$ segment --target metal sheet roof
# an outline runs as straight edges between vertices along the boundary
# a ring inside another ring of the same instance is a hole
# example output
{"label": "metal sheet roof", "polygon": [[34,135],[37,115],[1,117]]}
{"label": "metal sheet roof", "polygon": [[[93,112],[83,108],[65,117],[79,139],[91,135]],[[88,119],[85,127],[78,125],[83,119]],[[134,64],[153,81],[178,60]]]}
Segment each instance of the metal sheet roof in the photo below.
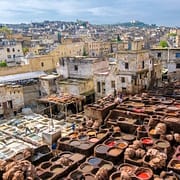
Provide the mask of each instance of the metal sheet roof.
{"label": "metal sheet roof", "polygon": [[32,72],[17,74],[4,76],[0,76],[0,83],[4,83],[16,81],[22,80],[26,80],[36,78],[38,78],[43,75],[46,75],[46,73],[42,71],[35,71],[37,72]]}

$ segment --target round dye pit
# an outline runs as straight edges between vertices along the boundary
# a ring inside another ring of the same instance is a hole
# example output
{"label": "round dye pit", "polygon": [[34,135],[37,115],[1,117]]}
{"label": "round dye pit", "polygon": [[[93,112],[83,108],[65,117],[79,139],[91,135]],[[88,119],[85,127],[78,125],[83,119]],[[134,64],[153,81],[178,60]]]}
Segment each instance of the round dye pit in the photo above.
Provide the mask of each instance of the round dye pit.
{"label": "round dye pit", "polygon": [[121,149],[125,149],[128,145],[128,144],[124,142],[121,142],[117,144],[117,147]]}
{"label": "round dye pit", "polygon": [[72,140],[70,143],[71,146],[79,146],[80,144],[81,143],[77,140]]}
{"label": "round dye pit", "polygon": [[103,133],[98,133],[96,137],[99,139],[102,139],[103,138],[105,134]]}
{"label": "round dye pit", "polygon": [[110,164],[104,164],[103,163],[102,168],[108,169],[106,170],[111,170],[112,169],[112,165]]}
{"label": "round dye pit", "polygon": [[94,176],[90,174],[86,174],[85,176],[85,180],[94,180],[96,178]]}
{"label": "round dye pit", "polygon": [[123,149],[115,148],[111,148],[110,150],[109,148],[108,154],[111,156],[115,156],[115,157],[121,154],[122,150]]}
{"label": "round dye pit", "polygon": [[102,145],[98,145],[95,150],[96,152],[104,154],[105,153],[106,153],[109,148],[108,146]]}
{"label": "round dye pit", "polygon": [[89,163],[94,166],[99,164],[101,161],[101,159],[94,157],[93,157],[89,159],[88,162]]}
{"label": "round dye pit", "polygon": [[93,170],[93,166],[87,163],[85,163],[80,166],[81,171],[86,173],[87,172],[91,172]]}
{"label": "round dye pit", "polygon": [[64,170],[62,166],[60,165],[56,165],[58,166],[54,166],[49,169],[53,172],[53,173],[58,174],[62,173]]}
{"label": "round dye pit", "polygon": [[93,143],[95,143],[99,141],[99,139],[97,138],[91,138],[89,141]]}
{"label": "round dye pit", "polygon": [[137,177],[143,180],[149,179],[150,177],[150,175],[146,172],[141,172],[137,174]]}
{"label": "round dye pit", "polygon": [[153,140],[151,138],[147,137],[141,139],[142,144],[147,145],[152,145],[153,144]]}
{"label": "round dye pit", "polygon": [[153,174],[152,170],[148,168],[142,168],[140,167],[135,173],[135,174],[137,178],[137,179],[142,180],[150,180],[152,178]]}
{"label": "round dye pit", "polygon": [[160,140],[156,142],[156,144],[159,148],[166,149],[164,148],[169,148],[170,146],[169,142],[164,140],[162,141]]}
{"label": "round dye pit", "polygon": [[105,143],[105,144],[110,147],[111,147],[115,146],[116,142],[117,141],[111,140],[110,140]]}
{"label": "round dye pit", "polygon": [[84,135],[80,135],[78,138],[81,140],[88,140],[90,138],[88,136]]}
{"label": "round dye pit", "polygon": [[96,134],[96,132],[94,131],[90,131],[86,134],[89,136],[95,136]]}

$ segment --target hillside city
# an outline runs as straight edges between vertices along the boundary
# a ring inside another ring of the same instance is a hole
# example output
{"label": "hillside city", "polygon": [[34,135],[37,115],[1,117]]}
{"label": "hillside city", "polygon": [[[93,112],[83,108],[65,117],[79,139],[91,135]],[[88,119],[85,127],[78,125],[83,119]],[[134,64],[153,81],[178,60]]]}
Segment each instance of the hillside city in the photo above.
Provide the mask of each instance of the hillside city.
{"label": "hillside city", "polygon": [[176,27],[157,26],[156,24],[148,24],[135,20],[124,23],[96,25],[86,21],[78,20],[74,22],[58,21],[47,21],[16,24],[0,24],[0,151],[0,179],[6,180],[45,179],[57,180],[61,179],[78,180],[134,180],[166,180],[178,180],[180,176],[180,40],[180,28]]}

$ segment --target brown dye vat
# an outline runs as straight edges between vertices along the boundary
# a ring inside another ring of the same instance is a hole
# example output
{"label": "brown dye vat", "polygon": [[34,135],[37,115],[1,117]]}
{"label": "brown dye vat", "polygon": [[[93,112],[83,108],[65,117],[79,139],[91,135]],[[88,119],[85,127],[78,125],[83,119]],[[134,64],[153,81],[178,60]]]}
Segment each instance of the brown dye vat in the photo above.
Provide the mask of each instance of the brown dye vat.
{"label": "brown dye vat", "polygon": [[50,170],[52,172],[55,174],[61,174],[64,170],[63,166],[59,165],[55,165],[51,167]]}
{"label": "brown dye vat", "polygon": [[134,174],[134,173],[137,168],[137,167],[127,163],[122,163],[124,164],[121,164],[118,168],[121,173],[122,171],[127,173],[130,174]]}
{"label": "brown dye vat", "polygon": [[105,135],[105,133],[97,133],[96,137],[99,139],[102,139]]}
{"label": "brown dye vat", "polygon": [[110,148],[107,153],[108,155],[116,157],[120,155],[122,153],[122,149],[114,147],[112,148]]}
{"label": "brown dye vat", "polygon": [[[106,163],[101,165],[100,163],[100,167],[107,169],[109,171],[111,171],[113,168],[114,167],[110,164]],[[104,162],[103,161],[103,163],[104,163]]]}
{"label": "brown dye vat", "polygon": [[41,164],[41,168],[44,169],[45,169],[49,168],[52,164],[53,163],[47,162],[43,162],[45,163]]}
{"label": "brown dye vat", "polygon": [[83,143],[80,144],[80,149],[86,149],[91,148],[89,147],[92,145],[87,142]]}
{"label": "brown dye vat", "polygon": [[85,179],[86,180],[94,180],[95,178],[96,177],[92,174],[86,174],[84,175]]}
{"label": "brown dye vat", "polygon": [[129,163],[136,166],[142,166],[143,164],[143,159],[142,158],[138,159],[140,158],[133,158],[127,157],[124,159],[125,163]]}
{"label": "brown dye vat", "polygon": [[70,139],[69,137],[62,137],[64,138],[60,138],[60,141],[64,143],[68,143]]}
{"label": "brown dye vat", "polygon": [[83,163],[85,164],[80,165],[80,170],[84,173],[91,172],[92,171],[94,167],[91,165],[87,163]]}
{"label": "brown dye vat", "polygon": [[84,179],[84,176],[82,172],[78,170],[76,170],[69,175],[69,176],[72,180],[79,179]]}
{"label": "brown dye vat", "polygon": [[45,171],[40,168],[36,168],[36,172],[38,176],[41,176],[44,172]]}
{"label": "brown dye vat", "polygon": [[110,180],[121,180],[120,175],[121,177],[121,173],[119,172],[115,172],[110,176]]}
{"label": "brown dye vat", "polygon": [[41,179],[47,179],[51,178],[54,174],[51,172],[45,172],[39,176]]}
{"label": "brown dye vat", "polygon": [[77,153],[76,154],[72,154],[72,156],[70,158],[71,160],[77,162],[78,160],[82,160],[84,157],[84,155]]}
{"label": "brown dye vat", "polygon": [[73,140],[69,142],[69,145],[74,146],[80,146],[80,144],[81,144],[79,140]]}
{"label": "brown dye vat", "polygon": [[62,156],[68,158],[73,155],[70,153],[63,152],[61,155]]}
{"label": "brown dye vat", "polygon": [[170,169],[179,174],[180,174],[180,160],[177,160],[173,159],[169,162],[168,167],[168,169]]}

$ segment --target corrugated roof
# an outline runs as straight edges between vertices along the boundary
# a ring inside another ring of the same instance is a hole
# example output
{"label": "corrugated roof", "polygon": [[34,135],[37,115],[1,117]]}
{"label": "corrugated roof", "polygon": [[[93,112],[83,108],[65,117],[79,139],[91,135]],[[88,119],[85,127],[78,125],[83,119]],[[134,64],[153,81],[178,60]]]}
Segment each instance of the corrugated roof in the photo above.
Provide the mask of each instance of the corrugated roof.
{"label": "corrugated roof", "polygon": [[43,75],[47,75],[45,72],[41,71],[35,71],[37,72],[32,72],[17,74],[4,76],[0,76],[0,83],[4,83],[16,81],[20,80],[24,80],[29,79],[38,78]]}

